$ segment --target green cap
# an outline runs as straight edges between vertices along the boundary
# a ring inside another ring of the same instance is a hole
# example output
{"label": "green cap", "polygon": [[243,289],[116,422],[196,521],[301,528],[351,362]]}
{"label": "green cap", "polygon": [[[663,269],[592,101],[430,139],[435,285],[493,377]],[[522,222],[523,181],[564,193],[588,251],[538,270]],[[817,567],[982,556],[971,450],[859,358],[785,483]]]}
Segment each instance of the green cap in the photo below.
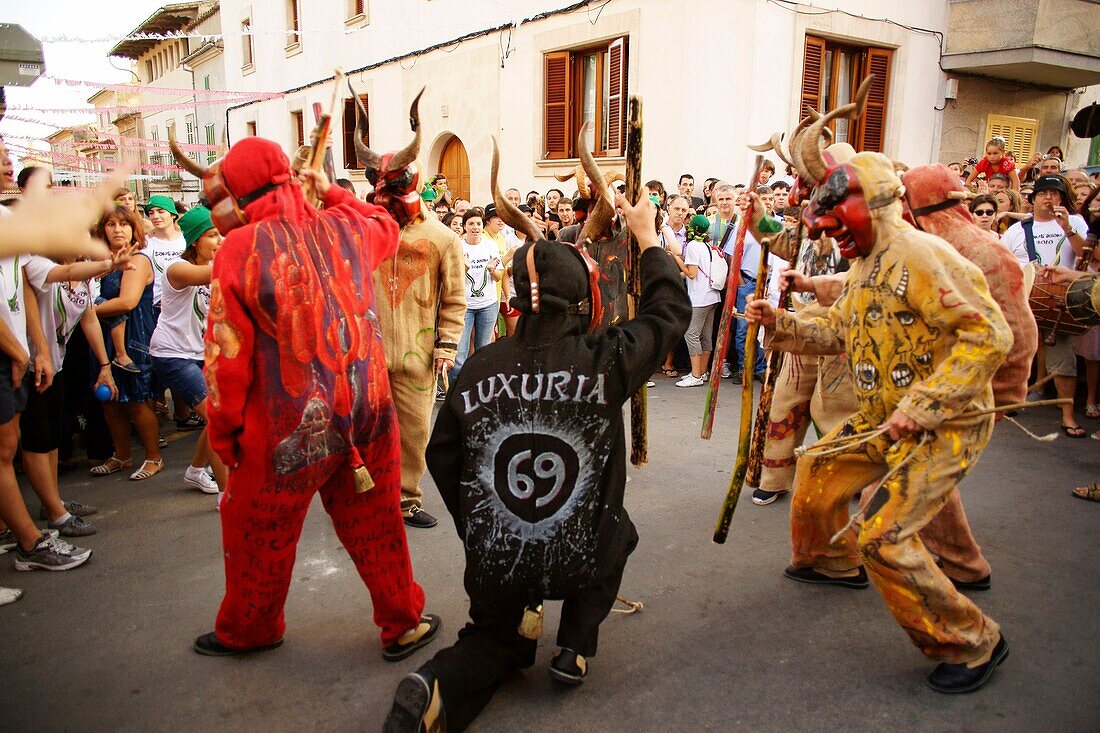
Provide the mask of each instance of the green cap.
{"label": "green cap", "polygon": [[434,202],[437,198],[437,194],[433,186],[429,185],[425,185],[420,195],[421,199],[426,202]]}
{"label": "green cap", "polygon": [[176,217],[180,216],[179,215],[174,202],[171,198],[161,195],[153,195],[149,200],[145,208],[147,215],[152,207],[161,208]]}
{"label": "green cap", "polygon": [[209,209],[201,206],[197,206],[190,209],[177,221],[185,239],[186,245],[190,246],[206,232],[214,227]]}

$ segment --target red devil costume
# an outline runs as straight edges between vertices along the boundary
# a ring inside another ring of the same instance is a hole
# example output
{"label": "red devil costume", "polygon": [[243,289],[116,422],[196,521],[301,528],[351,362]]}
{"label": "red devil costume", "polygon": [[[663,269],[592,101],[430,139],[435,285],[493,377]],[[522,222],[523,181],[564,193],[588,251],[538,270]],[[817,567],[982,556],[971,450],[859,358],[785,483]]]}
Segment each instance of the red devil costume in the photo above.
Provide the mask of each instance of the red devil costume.
{"label": "red devil costume", "polygon": [[383,644],[390,652],[404,633],[420,628],[423,592],[414,581],[399,507],[400,475],[398,431],[373,304],[370,272],[396,249],[398,226],[383,208],[363,203],[336,185],[323,195],[323,213],[307,203],[283,152],[272,141],[251,137],[237,143],[220,163],[200,173],[220,230],[227,234],[215,262],[206,343],[210,443],[230,468],[227,491],[221,505],[226,589],[214,632],[196,640],[196,650],[210,655],[277,646],[285,633],[284,608],[300,533],[312,496],[319,491],[339,537],[371,593]]}

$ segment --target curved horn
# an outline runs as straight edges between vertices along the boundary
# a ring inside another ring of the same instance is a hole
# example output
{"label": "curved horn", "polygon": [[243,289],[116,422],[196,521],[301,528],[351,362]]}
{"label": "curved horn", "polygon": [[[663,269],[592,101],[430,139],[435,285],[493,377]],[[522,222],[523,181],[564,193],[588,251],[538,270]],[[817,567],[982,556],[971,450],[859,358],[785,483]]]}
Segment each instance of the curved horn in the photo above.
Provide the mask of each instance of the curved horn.
{"label": "curved horn", "polygon": [[869,75],[860,86],[852,102],[839,107],[816,119],[797,141],[795,159],[801,163],[800,170],[815,185],[823,179],[829,167],[822,155],[821,144],[824,129],[833,120],[840,117],[846,117],[853,120],[861,115],[869,94],[874,75]]}
{"label": "curved horn", "polygon": [[587,122],[582,125],[578,136],[577,148],[583,169],[597,190],[591,192],[596,198],[597,202],[594,210],[590,211],[578,239],[579,243],[587,239],[593,241],[606,232],[614,216],[614,206],[610,198],[608,187],[604,182],[605,178],[599,169],[593,156],[587,145],[586,134],[588,126]]}
{"label": "curved horn", "polygon": [[946,195],[948,199],[962,201],[966,201],[974,197],[974,195],[965,191],[948,191]]}
{"label": "curved horn", "polygon": [[816,185],[817,181],[813,181],[806,179],[805,168],[802,162],[798,141],[803,132],[812,122],[821,116],[814,108],[808,108],[808,114],[798,124],[792,132],[789,138],[788,147],[791,163],[800,176],[805,179],[811,185]]}
{"label": "curved horn", "polygon": [[496,136],[492,136],[493,148],[493,154],[491,168],[491,188],[495,205],[497,209],[497,213],[503,221],[514,229],[525,234],[530,242],[536,242],[544,238],[537,226],[506,198],[501,193],[498,186],[499,152]]}
{"label": "curved horn", "polygon": [[757,145],[747,145],[748,148],[757,152],[768,152],[776,149],[783,137],[781,133],[774,133],[769,140],[764,143]]}
{"label": "curved horn", "polygon": [[174,125],[168,128],[169,145],[173,155],[178,165],[201,180],[206,172],[207,168],[199,164],[189,157],[178,145],[175,138],[174,129]]}
{"label": "curved horn", "polygon": [[388,167],[390,171],[399,170],[414,162],[420,151],[422,132],[420,125],[418,108],[419,102],[425,90],[423,86],[410,105],[410,125],[415,134],[413,140],[403,149],[394,155]]}
{"label": "curved horn", "polygon": [[367,119],[367,112],[364,108],[362,101],[352,85],[350,78],[346,78],[347,85],[356,104],[356,118],[354,138],[354,144],[357,160],[369,171],[378,171],[381,166],[382,157],[365,144],[366,131],[362,128]]}

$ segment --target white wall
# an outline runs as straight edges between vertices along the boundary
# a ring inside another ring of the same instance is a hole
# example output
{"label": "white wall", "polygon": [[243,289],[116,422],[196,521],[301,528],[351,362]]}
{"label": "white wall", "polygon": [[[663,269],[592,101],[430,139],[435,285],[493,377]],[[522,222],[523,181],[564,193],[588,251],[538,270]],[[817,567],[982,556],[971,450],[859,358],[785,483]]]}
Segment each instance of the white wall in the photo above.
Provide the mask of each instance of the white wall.
{"label": "white wall", "polygon": [[[808,32],[897,48],[893,62],[885,153],[913,165],[936,159],[940,73],[938,39],[897,24],[943,29],[947,1],[913,2],[906,0],[857,0],[818,2],[800,15],[764,0],[613,0],[596,15],[596,8],[523,24],[510,35],[494,33],[352,76],[358,90],[370,94],[371,146],[380,151],[396,149],[408,140],[407,105],[422,84],[429,86],[420,110],[426,138],[422,154],[428,173],[437,162],[445,138],[457,134],[470,154],[472,198],[481,203],[488,201],[491,135],[497,134],[502,150],[501,183],[524,190],[559,187],[552,174],[569,170],[575,163],[539,163],[542,144],[542,54],[546,51],[629,34],[629,91],[643,97],[645,116],[644,179],[657,178],[672,188],[681,172],[693,172],[699,185],[709,175],[735,180],[747,178],[753,154],[744,146],[766,140],[772,132],[790,130],[797,122],[804,36]],[[543,10],[568,5],[567,0],[530,0],[521,13],[490,1],[370,2],[370,25],[351,36],[310,34],[311,29],[342,28],[343,0],[304,2],[302,52],[287,58],[283,37],[262,32],[286,28],[283,0],[223,1],[223,28],[236,29],[241,14],[250,8],[255,29],[255,72],[240,74],[240,42],[226,39],[227,86],[266,91],[287,89],[330,75],[333,65],[351,69]],[[290,138],[289,109],[321,100],[327,108],[332,92],[329,84],[293,92],[288,99],[258,103],[230,113],[231,138],[241,137],[246,121],[256,120],[260,134],[286,145]],[[823,8],[842,6],[853,15],[821,14]],[[856,17],[891,17],[893,24]],[[511,49],[501,69],[501,46]]]}

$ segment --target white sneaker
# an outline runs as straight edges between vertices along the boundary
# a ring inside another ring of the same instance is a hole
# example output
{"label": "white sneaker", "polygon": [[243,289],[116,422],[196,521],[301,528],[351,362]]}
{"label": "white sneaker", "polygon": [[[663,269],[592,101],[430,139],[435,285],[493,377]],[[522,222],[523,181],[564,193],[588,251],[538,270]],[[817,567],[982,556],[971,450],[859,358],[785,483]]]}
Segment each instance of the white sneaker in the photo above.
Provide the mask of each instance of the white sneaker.
{"label": "white sneaker", "polygon": [[693,387],[700,386],[706,383],[705,379],[701,377],[697,377],[689,373],[679,380],[676,384],[677,387]]}
{"label": "white sneaker", "polygon": [[202,468],[197,468],[189,466],[185,471],[184,478],[185,482],[197,488],[204,493],[209,494],[215,494],[219,492],[219,488],[216,481]]}
{"label": "white sneaker", "polygon": [[726,379],[730,378],[732,375],[731,367],[728,361],[723,361],[722,365],[721,378]]}
{"label": "white sneaker", "polygon": [[0,587],[0,606],[8,604],[18,600],[23,595],[23,591],[20,589],[4,588]]}

